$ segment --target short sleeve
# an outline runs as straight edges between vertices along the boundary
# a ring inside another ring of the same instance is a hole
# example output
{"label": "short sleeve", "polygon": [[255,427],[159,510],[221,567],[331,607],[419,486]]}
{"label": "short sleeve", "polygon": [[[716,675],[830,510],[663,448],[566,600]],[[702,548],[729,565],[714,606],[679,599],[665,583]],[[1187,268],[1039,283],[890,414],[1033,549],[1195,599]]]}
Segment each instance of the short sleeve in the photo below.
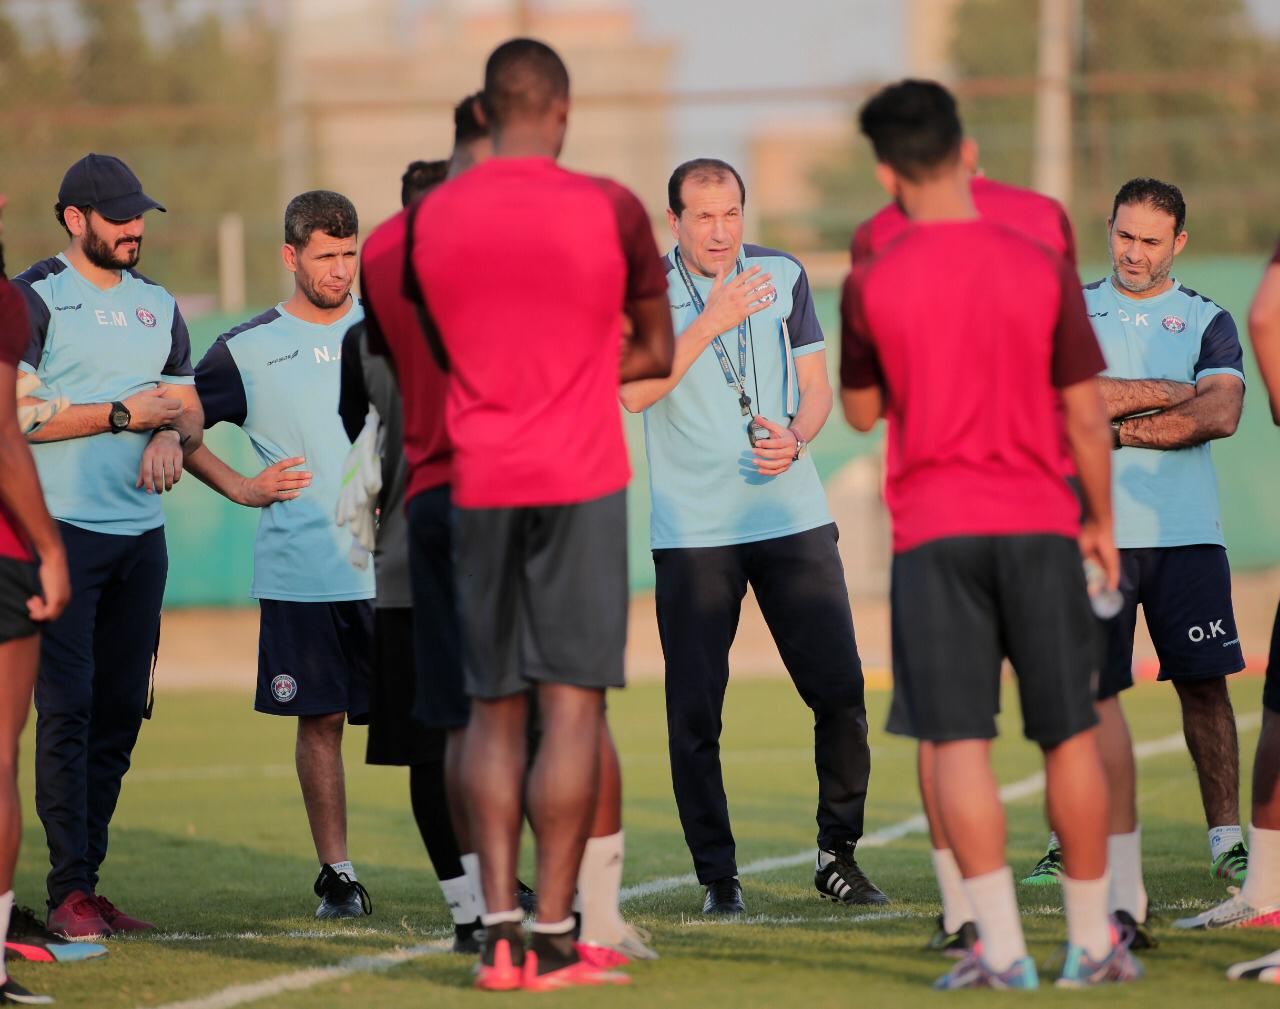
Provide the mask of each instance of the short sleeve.
{"label": "short sleeve", "polygon": [[47,338],[50,321],[50,312],[48,306],[38,293],[28,283],[16,278],[12,283],[12,287],[20,294],[25,304],[28,323],[28,334],[25,349],[21,358],[21,363],[33,372],[38,370]]}
{"label": "short sleeve", "polygon": [[175,304],[171,334],[171,351],[162,372],[162,379],[172,384],[192,384],[194,380],[194,371],[191,360],[191,348],[189,332],[180,310]]}
{"label": "short sleeve", "polygon": [[242,376],[224,337],[220,337],[208,350],[195,369],[195,383],[204,413],[204,425],[206,430],[223,421],[243,426],[247,418],[247,403]]}
{"label": "short sleeve", "polygon": [[841,351],[840,374],[841,387],[849,389],[863,389],[885,385],[879,355],[865,318],[862,304],[860,271],[854,271],[847,277],[842,291],[840,311],[841,319]]}
{"label": "short sleeve", "polygon": [[623,253],[627,266],[626,298],[628,302],[657,297],[665,297],[667,290],[667,273],[656,245],[648,215],[638,198],[626,188],[606,180],[601,180],[613,206]]}
{"label": "short sleeve", "polygon": [[1243,365],[1243,353],[1234,321],[1228,312],[1220,310],[1213,318],[1203,332],[1201,339],[1200,354],[1193,371],[1195,381],[1214,374],[1233,374],[1244,380]]}
{"label": "short sleeve", "polygon": [[11,366],[17,366],[27,351],[31,336],[26,304],[20,291],[9,280],[0,279],[0,363]]}
{"label": "short sleeve", "polygon": [[819,323],[806,273],[802,267],[792,289],[792,310],[787,320],[787,328],[792,349],[797,355],[814,352],[825,348],[825,338]]}
{"label": "short sleeve", "polygon": [[349,440],[353,442],[363,428],[369,407],[369,398],[365,384],[361,350],[361,338],[367,333],[366,322],[358,322],[349,328],[342,342],[340,388],[338,411]]}
{"label": "short sleeve", "polygon": [[1060,288],[1059,306],[1054,328],[1051,371],[1052,384],[1057,388],[1066,388],[1093,377],[1105,370],[1106,362],[1089,319],[1079,280],[1074,267],[1064,258],[1054,256],[1054,263]]}

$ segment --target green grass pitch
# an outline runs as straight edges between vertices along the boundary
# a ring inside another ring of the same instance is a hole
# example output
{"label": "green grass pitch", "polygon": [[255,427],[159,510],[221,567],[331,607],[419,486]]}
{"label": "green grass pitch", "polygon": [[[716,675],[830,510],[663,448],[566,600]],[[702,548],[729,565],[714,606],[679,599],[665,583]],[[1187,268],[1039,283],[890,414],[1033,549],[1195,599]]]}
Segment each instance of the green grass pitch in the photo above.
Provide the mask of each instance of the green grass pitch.
{"label": "green grass pitch", "polygon": [[[112,940],[106,960],[64,965],[13,964],[18,980],[67,1004],[107,1009],[180,1003],[193,1009],[243,1004],[286,1007],[491,1005],[504,997],[469,990],[471,960],[433,951],[391,966],[394,950],[444,947],[449,920],[409,813],[406,771],[363,765],[364,730],[349,731],[347,754],[351,855],[374,900],[374,915],[351,925],[316,923],[310,888],[317,871],[292,768],[292,722],[252,713],[249,698],[226,694],[161,694],[153,721],[146,724],[113,826],[111,850],[100,889],[117,904],[162,926],[156,936]],[[931,993],[927,985],[951,962],[920,951],[938,912],[925,835],[917,833],[859,854],[863,866],[894,902],[876,914],[841,908],[816,898],[807,864],[743,877],[749,916],[738,924],[700,921],[701,889],[686,884],[627,902],[628,917],[651,931],[663,959],[631,968],[632,988],[544,995],[510,994],[504,1001],[536,1000],[538,1005],[789,1007],[917,1005],[952,1000],[973,1006],[991,996]],[[745,680],[730,686],[722,751],[741,864],[812,849],[814,783],[808,715],[788,683]],[[611,719],[624,760],[628,885],[685,874],[690,868],[670,794],[661,684],[645,683],[611,698]],[[1165,921],[1222,899],[1226,890],[1209,877],[1206,835],[1189,756],[1183,750],[1142,760],[1139,771],[1147,882],[1155,914]],[[1202,936],[1175,933],[1165,926],[1160,949],[1142,956],[1149,978],[1138,984],[1091,994],[1041,988],[1040,1001],[1174,1007],[1276,1005],[1273,986],[1224,980],[1225,966],[1280,947],[1280,930],[1245,930]],[[874,761],[867,830],[881,830],[918,813],[912,744],[882,733],[887,693],[869,694]],[[23,752],[24,844],[16,885],[19,902],[42,908],[45,847],[33,809],[29,727]],[[1125,697],[1137,741],[1164,738],[1180,728],[1174,693],[1164,685],[1143,685]],[[1043,963],[1064,937],[1056,888],[1019,889],[1031,951]],[[1016,873],[1035,863],[1045,839],[1039,794],[1009,804],[1010,857]],[[1038,753],[1017,732],[1016,697],[1006,695],[1005,735],[995,749],[1001,782],[1021,780],[1039,769]],[[1232,692],[1240,716],[1258,711],[1261,681],[1239,678]],[[1244,819],[1256,726],[1241,733]]]}

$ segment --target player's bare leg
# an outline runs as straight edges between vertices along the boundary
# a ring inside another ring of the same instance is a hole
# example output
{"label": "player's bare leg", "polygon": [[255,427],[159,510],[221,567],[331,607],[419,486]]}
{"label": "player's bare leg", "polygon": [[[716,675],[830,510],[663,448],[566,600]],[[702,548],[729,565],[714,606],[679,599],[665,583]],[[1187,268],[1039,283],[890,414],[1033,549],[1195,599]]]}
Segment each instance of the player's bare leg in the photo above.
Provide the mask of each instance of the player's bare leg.
{"label": "player's bare leg", "polygon": [[319,918],[337,918],[354,917],[371,913],[372,907],[364,887],[360,884],[347,852],[347,818],[344,768],[341,747],[346,714],[338,713],[299,717],[295,754],[296,767],[316,853],[321,863],[321,872],[313,888],[322,901],[315,914]]}
{"label": "player's bare leg", "polygon": [[936,759],[933,742],[920,741],[918,748],[918,782],[931,842],[931,856],[941,900],[942,910],[937,930],[926,948],[939,952],[957,955],[972,947],[976,934],[974,914],[963,884],[963,878],[942,825],[941,813],[938,807],[934,768]]}
{"label": "player's bare leg", "polygon": [[1204,680],[1174,681],[1182,708],[1184,736],[1195,765],[1208,831],[1211,857],[1214,875],[1229,883],[1241,884],[1245,878],[1247,859],[1239,812],[1239,749],[1234,715],[1225,677]]}
{"label": "player's bare leg", "polygon": [[484,899],[488,914],[516,913],[514,896],[527,752],[525,727],[528,715],[528,696],[523,693],[494,700],[474,699],[470,722],[466,730],[462,776],[466,798],[466,814],[471,830],[471,841],[479,855]]}
{"label": "player's bare leg", "polygon": [[17,783],[19,737],[27,720],[39,658],[39,635],[30,636],[0,643],[0,894],[11,891],[21,834],[21,807]]}

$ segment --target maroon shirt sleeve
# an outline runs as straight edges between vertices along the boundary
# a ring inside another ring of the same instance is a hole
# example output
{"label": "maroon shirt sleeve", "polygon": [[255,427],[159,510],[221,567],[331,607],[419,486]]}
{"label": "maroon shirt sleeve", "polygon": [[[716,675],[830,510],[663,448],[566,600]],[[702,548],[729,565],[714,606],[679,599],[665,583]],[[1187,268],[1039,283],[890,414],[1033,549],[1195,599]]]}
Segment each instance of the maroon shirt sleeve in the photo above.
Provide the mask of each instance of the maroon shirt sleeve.
{"label": "maroon shirt sleeve", "polygon": [[6,279],[0,278],[0,362],[15,367],[21,360],[31,340],[31,333],[24,299],[18,289]]}
{"label": "maroon shirt sleeve", "polygon": [[851,263],[855,265],[862,261],[870,258],[873,254],[871,234],[872,228],[872,221],[868,219],[858,226],[852,238],[850,250]]}
{"label": "maroon shirt sleeve", "polygon": [[1280,245],[1278,245],[1275,253],[1272,258],[1270,262],[1273,264],[1280,264]]}
{"label": "maroon shirt sleeve", "polygon": [[1052,381],[1055,387],[1064,388],[1093,377],[1105,369],[1106,363],[1087,313],[1079,279],[1074,268],[1064,259],[1054,257],[1061,293],[1053,340]]}
{"label": "maroon shirt sleeve", "polygon": [[844,284],[841,300],[841,347],[840,380],[843,388],[860,389],[883,385],[883,376],[877,350],[867,325],[861,302],[861,286],[864,272],[856,269],[849,274]]}
{"label": "maroon shirt sleeve", "polygon": [[628,189],[608,179],[597,179],[613,206],[624,257],[627,264],[626,298],[628,302],[667,295],[667,271],[657,247],[648,215],[639,199]]}

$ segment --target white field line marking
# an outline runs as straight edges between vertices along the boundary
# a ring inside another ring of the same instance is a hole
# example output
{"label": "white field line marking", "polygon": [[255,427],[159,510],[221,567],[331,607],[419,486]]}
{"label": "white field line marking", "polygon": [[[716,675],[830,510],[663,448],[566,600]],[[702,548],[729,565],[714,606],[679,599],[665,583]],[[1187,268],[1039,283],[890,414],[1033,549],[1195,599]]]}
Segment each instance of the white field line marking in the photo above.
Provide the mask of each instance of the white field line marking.
{"label": "white field line marking", "polygon": [[[153,1009],[227,1009],[290,991],[304,990],[358,972],[382,971],[407,961],[448,951],[448,943],[415,946],[376,955],[354,957],[329,966],[303,969],[248,984],[231,986],[204,997],[166,1004]],[[924,816],[920,813],[865,836],[858,844],[862,847],[881,847],[910,834],[923,832],[928,828]],[[662,878],[624,888],[619,896],[623,902],[697,883],[695,875],[691,874]],[[812,848],[792,855],[761,859],[739,869],[739,875],[756,874],[806,863],[815,857]],[[1135,745],[1135,759],[1141,760],[1178,751],[1186,747],[1182,734],[1177,733]],[[1001,800],[1008,802],[1037,795],[1044,787],[1044,773],[1037,773],[1000,789]],[[1261,714],[1254,712],[1238,718],[1238,731],[1248,731],[1260,725]],[[857,919],[909,917],[907,912],[887,911],[850,916]],[[782,917],[757,916],[753,918],[740,919],[738,923],[767,922],[787,923],[790,919]]]}
{"label": "white field line marking", "polygon": [[[866,835],[858,843],[859,849],[883,847],[905,836],[926,831],[927,823],[922,813]],[[643,882],[622,889],[620,897],[623,902],[697,884],[696,875],[690,873]],[[792,855],[764,858],[740,867],[738,875],[753,875],[804,864],[815,859],[815,849],[810,848]],[[1161,738],[1136,744],[1134,748],[1135,760],[1141,760],[1186,750],[1183,734],[1179,732]],[[1045,781],[1043,772],[1038,772],[1025,778],[1002,787],[999,792],[1002,802],[1011,802],[1035,796],[1043,791]],[[1261,713],[1254,712],[1240,716],[1237,720],[1238,732],[1244,732],[1257,728],[1261,722]]]}

